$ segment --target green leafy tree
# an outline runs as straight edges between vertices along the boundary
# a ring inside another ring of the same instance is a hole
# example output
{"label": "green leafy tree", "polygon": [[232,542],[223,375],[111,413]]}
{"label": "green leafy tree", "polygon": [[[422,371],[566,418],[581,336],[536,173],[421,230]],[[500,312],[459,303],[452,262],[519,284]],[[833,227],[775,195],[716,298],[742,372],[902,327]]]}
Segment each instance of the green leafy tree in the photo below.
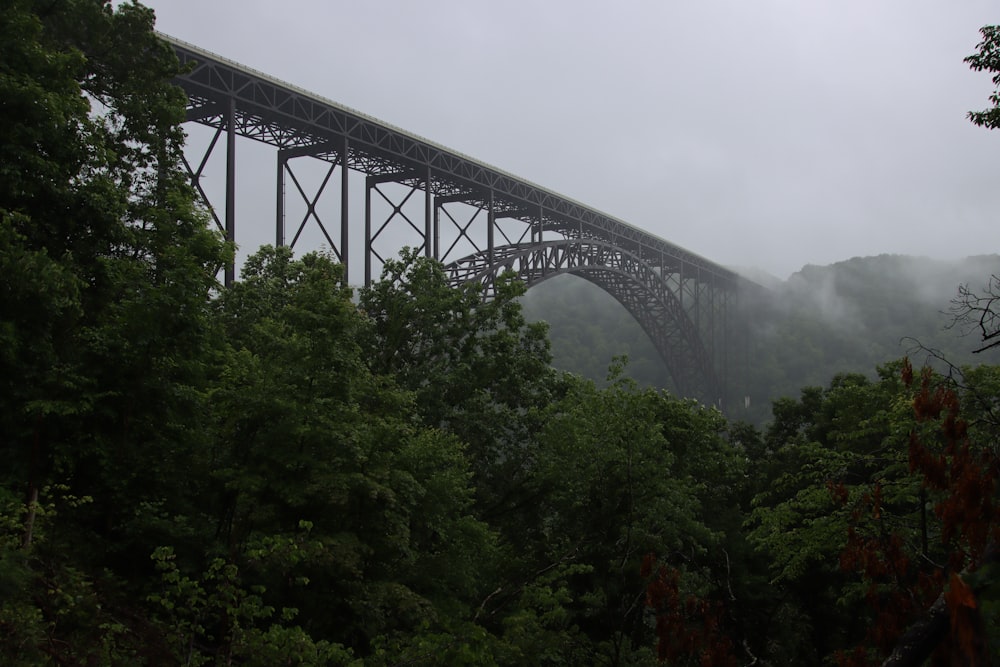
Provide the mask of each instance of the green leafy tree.
{"label": "green leafy tree", "polygon": [[798,401],[787,399],[775,403],[775,421],[766,435],[763,464],[751,466],[762,479],[748,526],[750,541],[768,558],[775,588],[771,615],[780,625],[766,630],[774,649],[760,655],[781,662],[817,662],[835,659],[843,665],[919,665],[934,653],[938,660],[962,655],[980,665],[995,632],[994,544],[997,536],[995,498],[997,423],[994,417],[996,368],[969,369],[965,386],[925,368],[918,381],[906,360],[881,366],[877,382],[860,375],[838,375],[827,388],[806,388]]}
{"label": "green leafy tree", "polygon": [[[482,592],[477,561],[489,558],[493,538],[485,525],[472,516],[468,465],[462,443],[452,435],[420,424],[413,395],[397,387],[393,378],[373,373],[364,346],[371,325],[351,300],[351,290],[342,283],[342,268],[325,256],[312,253],[294,261],[288,248],[264,248],[248,260],[240,279],[218,300],[218,316],[232,349],[220,383],[212,394],[220,438],[212,451],[213,478],[221,492],[213,501],[217,530],[223,551],[249,584],[263,587],[262,601],[275,608],[296,609],[296,620],[311,638],[345,646],[366,656],[387,642],[402,650],[420,637],[458,627]],[[303,521],[309,525],[309,537],[294,550],[268,547],[275,540],[290,540],[300,533]]]}
{"label": "green leafy tree", "polygon": [[774,421],[766,432],[763,456],[750,466],[760,485],[748,523],[749,539],[768,560],[773,589],[769,625],[764,633],[772,638],[772,660],[816,663],[840,649],[856,643],[864,629],[859,620],[867,607],[864,592],[853,575],[842,570],[839,555],[848,544],[851,513],[845,499],[856,501],[878,487],[885,490],[885,520],[911,522],[920,507],[919,484],[907,470],[906,453],[907,427],[913,421],[899,377],[899,362],[880,368],[878,382],[860,374],[835,376],[827,388],[805,388],[799,400],[785,399],[774,402]]}
{"label": "green leafy tree", "polygon": [[4,634],[5,649],[24,656],[35,650],[55,662],[115,659],[147,643],[137,630],[108,617],[115,598],[141,586],[141,578],[152,571],[148,558],[151,545],[185,532],[175,520],[192,508],[189,487],[173,483],[205,442],[202,390],[210,372],[212,343],[207,306],[216,268],[228,257],[223,243],[206,226],[180,164],[185,100],[170,80],[179,67],[170,48],[153,34],[153,11],[137,5],[84,0],[54,3],[12,0],[0,15],[0,119],[5,129],[0,142],[0,330],[0,474],[5,499],[18,498],[21,505],[4,502],[6,536],[19,521],[18,539],[5,539],[3,561],[20,585],[23,618],[43,633]]}
{"label": "green leafy tree", "polygon": [[526,322],[517,299],[524,291],[523,285],[509,276],[497,279],[495,297],[484,301],[481,291],[474,285],[457,288],[449,284],[440,262],[421,257],[413,249],[386,263],[381,280],[361,293],[360,304],[372,324],[369,346],[374,372],[393,375],[403,387],[413,392],[419,413],[425,425],[442,428],[467,443],[480,515],[495,525],[514,507],[530,501],[519,492],[531,466],[536,437],[541,427],[539,408],[546,405],[562,391],[559,377],[550,367],[549,345],[544,324]]}
{"label": "green leafy tree", "polygon": [[653,660],[655,636],[646,622],[646,583],[641,574],[643,559],[651,553],[683,570],[685,589],[709,595],[719,594],[716,574],[725,571],[721,529],[725,519],[711,515],[715,496],[742,477],[742,459],[723,437],[724,423],[720,414],[649,389],[642,390],[620,377],[603,390],[585,380],[574,380],[565,396],[548,406],[536,461],[528,485],[535,499],[532,509],[520,516],[521,545],[506,574],[508,582],[489,605],[509,604],[520,611],[506,617],[503,636],[522,661],[544,653],[550,660],[532,664],[562,664],[575,661],[640,664]]}

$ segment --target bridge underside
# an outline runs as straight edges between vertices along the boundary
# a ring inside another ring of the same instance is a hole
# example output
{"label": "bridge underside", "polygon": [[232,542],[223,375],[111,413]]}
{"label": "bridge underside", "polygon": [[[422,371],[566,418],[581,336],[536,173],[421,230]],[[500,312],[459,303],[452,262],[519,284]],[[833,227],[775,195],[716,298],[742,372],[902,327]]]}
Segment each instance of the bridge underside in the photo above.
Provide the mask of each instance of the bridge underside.
{"label": "bridge underside", "polygon": [[[207,128],[210,136],[202,155],[185,158],[195,188],[202,194],[217,225],[230,240],[236,241],[236,139],[250,139],[275,149],[275,244],[296,246],[308,228],[320,230],[319,239],[351,273],[358,245],[363,256],[363,280],[367,285],[380,271],[382,263],[406,245],[443,262],[455,282],[478,281],[488,297],[498,272],[511,269],[530,286],[560,273],[573,273],[593,282],[617,299],[640,324],[663,357],[680,394],[717,406],[724,396],[739,395],[731,385],[730,358],[737,338],[736,295],[744,282],[733,272],[629,224],[387,124],[166,36],[189,71],[176,80],[189,96],[188,121]],[[203,180],[215,148],[225,147],[224,193],[210,190]],[[301,174],[316,164],[319,178],[310,186]],[[235,279],[235,267],[229,266],[225,277],[227,284]],[[332,196],[338,199],[334,207],[323,207]]]}

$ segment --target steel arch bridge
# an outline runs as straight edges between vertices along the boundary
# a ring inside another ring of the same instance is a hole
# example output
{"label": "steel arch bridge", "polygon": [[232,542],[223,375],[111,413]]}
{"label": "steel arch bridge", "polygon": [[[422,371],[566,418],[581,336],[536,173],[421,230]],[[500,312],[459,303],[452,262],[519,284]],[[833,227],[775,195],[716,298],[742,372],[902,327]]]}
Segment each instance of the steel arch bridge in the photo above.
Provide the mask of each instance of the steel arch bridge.
{"label": "steel arch bridge", "polygon": [[[497,275],[512,270],[529,286],[560,274],[573,273],[599,286],[620,302],[645,330],[666,364],[678,394],[722,407],[740,394],[736,381],[746,328],[739,312],[739,292],[752,285],[730,270],[624,222],[527,181],[351,109],[161,33],[187,70],[176,81],[189,97],[186,121],[208,127],[211,136],[199,160],[184,159],[194,186],[206,202],[215,222],[230,241],[236,239],[236,138],[250,138],[275,149],[275,244],[295,246],[307,225],[316,231],[348,271],[352,265],[350,232],[363,232],[363,277],[368,285],[386,258],[399,252],[401,235],[426,256],[441,260],[455,285],[476,281],[489,298]],[[221,142],[225,152],[225,205],[214,206],[202,183],[207,163]],[[323,178],[316,188],[306,188],[298,158],[309,158],[322,165]],[[352,193],[357,194],[357,174],[364,175],[363,224],[352,213]],[[320,199],[338,196],[339,221],[321,212]],[[303,213],[289,226],[290,198]],[[235,266],[228,266],[224,278],[228,285],[235,279]]]}

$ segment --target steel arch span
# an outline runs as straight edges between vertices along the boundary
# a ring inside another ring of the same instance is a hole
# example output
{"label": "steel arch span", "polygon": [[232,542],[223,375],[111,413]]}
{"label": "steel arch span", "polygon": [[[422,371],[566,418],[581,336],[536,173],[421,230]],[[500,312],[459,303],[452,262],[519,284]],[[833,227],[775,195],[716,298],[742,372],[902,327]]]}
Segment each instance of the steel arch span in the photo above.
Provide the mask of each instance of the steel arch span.
{"label": "steel arch span", "polygon": [[618,301],[635,318],[652,342],[666,365],[677,390],[683,396],[697,397],[707,402],[717,403],[722,389],[718,376],[695,323],[668,282],[657,270],[637,256],[606,242],[589,239],[564,239],[539,243],[514,244],[472,254],[447,265],[445,269],[452,283],[458,285],[472,282],[481,285],[487,297],[492,296],[494,280],[502,273],[512,272],[529,287],[560,274],[575,274],[599,286]]}
{"label": "steel arch span", "polygon": [[[743,392],[739,386],[740,356],[746,362],[745,315],[738,306],[741,292],[756,287],[731,270],[624,221],[419,136],[169,36],[161,35],[174,49],[185,71],[175,79],[188,97],[186,123],[198,125],[207,145],[199,153],[189,142],[183,158],[193,185],[205,202],[214,222],[230,241],[237,242],[237,175],[254,160],[236,166],[240,142],[271,149],[274,171],[266,179],[274,184],[274,244],[296,246],[311,234],[343,264],[349,280],[370,284],[385,260],[407,245],[447,266],[455,283],[478,281],[489,297],[496,275],[506,267],[516,272],[529,286],[561,273],[572,273],[593,282],[617,299],[645,330],[666,363],[678,393],[719,407],[738,405]],[[260,186],[255,184],[251,220],[255,229],[268,208],[259,206]],[[221,180],[213,169],[219,152],[225,155]],[[235,265],[226,266],[225,284],[236,279]],[[222,193],[209,186],[222,185]]]}

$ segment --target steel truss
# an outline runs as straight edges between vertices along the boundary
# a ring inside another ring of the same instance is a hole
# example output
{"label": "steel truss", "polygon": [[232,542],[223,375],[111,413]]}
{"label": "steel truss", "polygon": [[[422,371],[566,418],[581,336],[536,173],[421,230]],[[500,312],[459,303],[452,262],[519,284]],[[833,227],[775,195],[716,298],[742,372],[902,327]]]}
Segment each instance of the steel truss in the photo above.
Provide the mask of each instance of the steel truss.
{"label": "steel truss", "polygon": [[[373,280],[377,265],[400,249],[392,244],[393,230],[404,229],[424,255],[442,260],[454,282],[478,281],[489,297],[495,277],[504,270],[514,270],[529,286],[560,273],[574,273],[604,288],[636,318],[662,355],[680,394],[718,405],[729,388],[729,349],[737,332],[734,303],[743,281],[736,273],[629,224],[485,164],[343,106],[162,34],[188,69],[177,81],[189,97],[187,120],[216,130],[203,159],[196,164],[186,162],[193,183],[209,205],[215,222],[230,240],[235,239],[235,137],[250,138],[277,148],[276,244],[294,246],[307,224],[316,224],[339,261],[349,268],[349,173],[365,174],[364,231],[364,283]],[[208,159],[222,137],[226,136],[226,200],[224,220],[217,214],[199,181]],[[292,168],[292,159],[307,157],[327,163],[322,181],[315,190],[307,191]],[[317,210],[318,201],[331,189],[340,189],[340,221],[323,220]],[[306,206],[303,218],[295,220],[291,239],[287,237],[285,200],[289,192]],[[227,284],[234,279],[233,267],[226,268]]]}

